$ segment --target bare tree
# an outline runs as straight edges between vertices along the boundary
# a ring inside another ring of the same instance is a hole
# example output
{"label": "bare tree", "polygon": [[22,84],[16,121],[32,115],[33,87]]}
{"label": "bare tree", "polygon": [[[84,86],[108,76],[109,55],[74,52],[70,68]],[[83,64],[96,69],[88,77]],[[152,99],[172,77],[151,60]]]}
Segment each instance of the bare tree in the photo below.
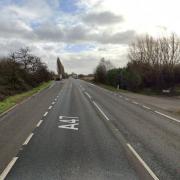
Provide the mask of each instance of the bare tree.
{"label": "bare tree", "polygon": [[[173,33],[170,37],[166,37],[154,38],[150,36],[146,35],[145,37],[139,37],[135,42],[130,45],[129,50],[128,56],[130,60],[131,67],[133,63],[137,67],[133,67],[137,69],[143,73],[144,73],[148,67],[148,71],[153,71],[152,76],[153,77],[155,77],[156,84],[163,87],[162,82],[165,84],[169,84],[166,81],[172,80],[175,66],[180,63],[180,39],[174,34]],[[146,75],[142,74],[147,80],[151,78]]]}

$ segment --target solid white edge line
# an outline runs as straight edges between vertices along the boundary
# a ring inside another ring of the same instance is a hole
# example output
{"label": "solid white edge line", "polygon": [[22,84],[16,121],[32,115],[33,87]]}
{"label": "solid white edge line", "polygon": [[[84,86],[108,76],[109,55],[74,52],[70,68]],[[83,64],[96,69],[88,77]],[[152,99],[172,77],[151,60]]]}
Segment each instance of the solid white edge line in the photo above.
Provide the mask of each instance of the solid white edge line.
{"label": "solid white edge line", "polygon": [[10,171],[15,163],[17,161],[18,157],[13,157],[13,158],[4,170],[0,176],[0,180],[4,180],[5,179],[7,175]]}
{"label": "solid white edge line", "polygon": [[148,107],[144,105],[142,107],[150,110],[151,108]]}
{"label": "solid white edge line", "polygon": [[159,179],[155,174],[149,167],[145,162],[135,150],[128,142],[127,144],[126,144],[131,151],[134,155],[140,162],[148,172],[154,180],[159,180]]}
{"label": "solid white edge line", "polygon": [[44,120],[40,120],[36,126],[37,127],[39,127],[43,121]]}
{"label": "solid white edge line", "polygon": [[49,111],[52,107],[53,106],[49,106],[48,110],[49,108]]}
{"label": "solid white edge line", "polygon": [[32,132],[27,138],[23,144],[23,145],[27,145],[31,139],[34,134]]}
{"label": "solid white edge line", "polygon": [[94,100],[93,103],[101,113],[106,119],[106,120],[110,120],[109,119],[101,109],[96,103]]}
{"label": "solid white edge line", "polygon": [[177,119],[162,113],[158,111],[155,111],[156,113],[161,115],[172,120],[177,122],[180,123],[180,120]]}
{"label": "solid white edge line", "polygon": [[89,97],[87,98],[91,99],[91,97],[86,91],[85,94]]}
{"label": "solid white edge line", "polygon": [[43,116],[45,116],[43,117],[47,116],[48,112],[45,112]]}

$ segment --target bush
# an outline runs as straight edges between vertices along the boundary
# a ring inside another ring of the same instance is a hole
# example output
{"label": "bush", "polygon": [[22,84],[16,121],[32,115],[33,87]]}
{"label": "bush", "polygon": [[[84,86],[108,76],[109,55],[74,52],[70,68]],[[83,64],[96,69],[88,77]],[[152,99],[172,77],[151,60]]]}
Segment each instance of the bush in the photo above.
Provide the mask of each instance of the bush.
{"label": "bush", "polygon": [[54,75],[50,72],[49,72],[45,64],[41,62],[41,59],[31,54],[29,54],[29,48],[24,48],[26,49],[22,49],[19,51],[11,54],[10,57],[0,59],[0,100],[1,100],[10,95],[11,95],[31,89],[34,87],[38,86],[40,83],[48,81],[52,79]]}

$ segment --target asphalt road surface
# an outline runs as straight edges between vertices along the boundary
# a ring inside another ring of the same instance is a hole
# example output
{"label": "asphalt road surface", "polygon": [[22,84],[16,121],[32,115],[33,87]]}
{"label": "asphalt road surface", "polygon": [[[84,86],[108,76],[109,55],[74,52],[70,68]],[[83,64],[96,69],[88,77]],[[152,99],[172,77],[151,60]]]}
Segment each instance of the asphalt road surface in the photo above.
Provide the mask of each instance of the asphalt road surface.
{"label": "asphalt road surface", "polygon": [[[45,90],[19,106],[0,119],[0,166],[1,174],[0,179],[6,178],[8,180],[52,180],[60,179],[65,180],[93,180],[120,179],[124,180],[145,179],[165,179],[180,179],[180,123],[178,119],[163,114],[157,110],[143,105],[119,94],[115,94],[94,85],[80,80],[69,79],[63,82],[55,82],[51,88]],[[149,176],[143,176],[146,172]]]}

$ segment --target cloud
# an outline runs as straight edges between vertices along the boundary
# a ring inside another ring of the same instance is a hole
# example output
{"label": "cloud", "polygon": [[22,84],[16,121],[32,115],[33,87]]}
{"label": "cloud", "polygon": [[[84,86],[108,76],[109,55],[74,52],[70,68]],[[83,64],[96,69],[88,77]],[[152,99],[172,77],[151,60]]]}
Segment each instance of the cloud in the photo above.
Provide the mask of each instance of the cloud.
{"label": "cloud", "polygon": [[34,33],[36,38],[40,41],[48,42],[49,41],[55,42],[72,43],[86,43],[90,42],[92,43],[97,42],[95,43],[110,44],[127,44],[132,40],[133,40],[136,34],[136,32],[132,30],[122,31],[114,33],[105,30],[101,32],[99,31],[95,32],[90,28],[84,25],[79,25],[72,27],[60,27],[56,25],[50,24],[47,23],[40,27],[36,29],[35,29]]}
{"label": "cloud", "polygon": [[124,20],[122,16],[113,14],[114,13],[107,11],[103,11],[105,12],[98,12],[98,13],[96,12],[87,14],[83,19],[84,22],[88,24],[99,25],[107,25],[123,22],[123,20]]}
{"label": "cloud", "polygon": [[0,15],[0,55],[6,55],[10,52],[19,48],[29,46],[33,53],[41,57],[43,61],[47,63],[49,68],[56,71],[56,59],[58,55],[63,62],[67,71],[69,72],[86,73],[92,73],[100,58],[103,57],[107,58],[113,61],[113,63],[118,62],[118,66],[124,64],[125,60],[121,61],[121,57],[122,47],[127,47],[127,44],[136,36],[136,30],[129,27],[124,27],[126,20],[125,16],[120,14],[116,11],[106,9],[102,7],[101,0],[93,1],[95,0],[74,0],[73,5],[67,2],[67,0],[37,0],[20,0],[14,1],[10,0],[8,4],[6,0],[6,3],[0,3],[1,14]]}
{"label": "cloud", "polygon": [[126,30],[128,31],[113,33],[115,34],[104,33],[100,35],[95,37],[94,39],[96,39],[96,41],[101,43],[104,44],[128,44],[135,38],[136,34],[137,33],[133,30]]}

